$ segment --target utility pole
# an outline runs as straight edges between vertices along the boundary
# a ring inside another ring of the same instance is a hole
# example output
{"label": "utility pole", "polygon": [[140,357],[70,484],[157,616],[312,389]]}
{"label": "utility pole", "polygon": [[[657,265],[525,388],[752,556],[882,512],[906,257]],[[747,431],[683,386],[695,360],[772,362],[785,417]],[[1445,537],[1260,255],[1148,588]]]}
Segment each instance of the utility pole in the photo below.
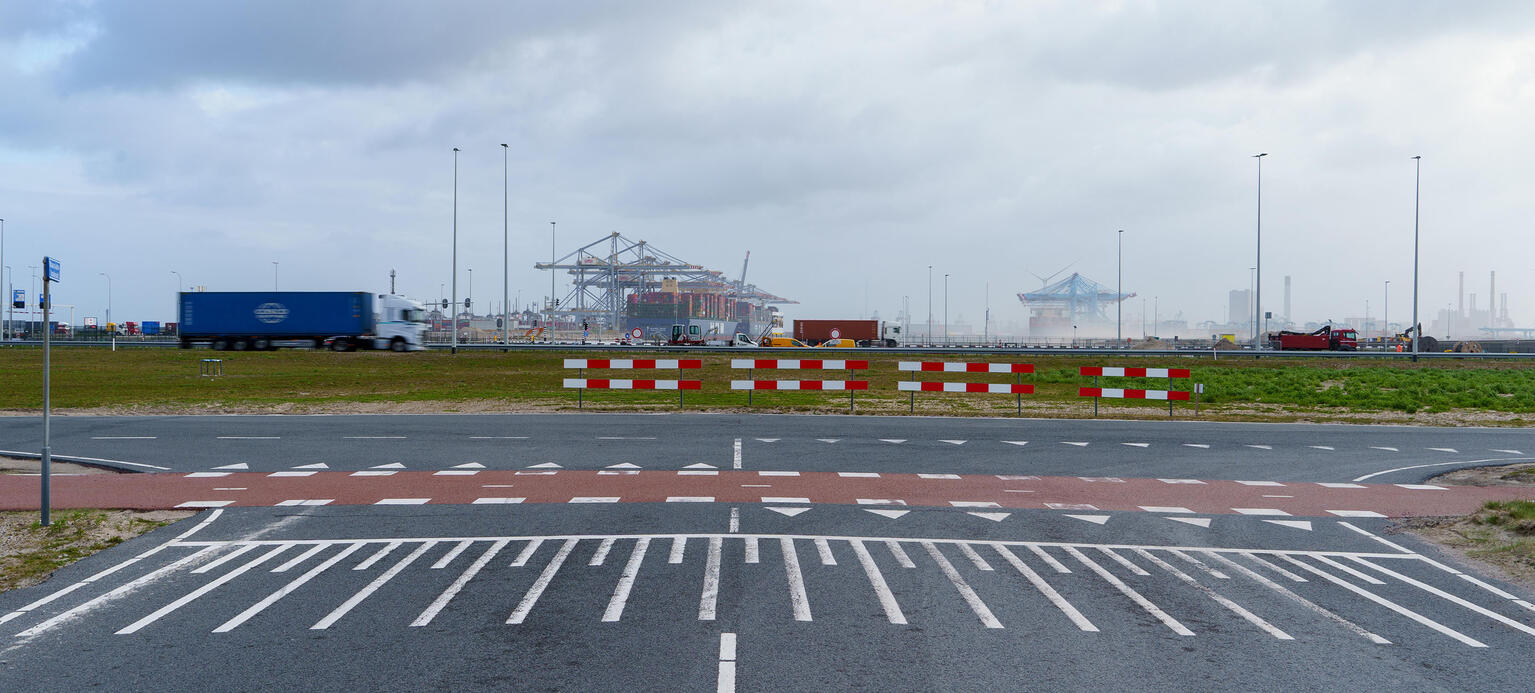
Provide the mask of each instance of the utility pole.
{"label": "utility pole", "polygon": [[461,149],[454,147],[452,151],[454,155],[453,162],[452,239],[452,271],[451,282],[452,286],[450,315],[451,329],[451,337],[450,354],[456,354],[458,339],[457,267],[456,261],[457,253],[457,204],[458,182],[458,155]]}
{"label": "utility pole", "polygon": [[1421,331],[1418,314],[1419,294],[1419,213],[1421,170],[1421,156],[1414,156],[1415,164],[1415,193],[1414,216],[1414,237],[1413,300],[1412,361],[1417,362],[1419,353],[1419,339]]}
{"label": "utility pole", "polygon": [[1118,283],[1116,299],[1116,343],[1122,342],[1122,304],[1123,300],[1122,281],[1122,243],[1124,230],[1120,229],[1117,234],[1118,240]]}
{"label": "utility pole", "polygon": [[928,307],[927,328],[924,341],[930,344],[932,343],[932,273],[933,265],[928,265]]}
{"label": "utility pole", "polygon": [[502,319],[503,333],[502,338],[503,352],[509,344],[509,330],[510,314],[508,310],[509,290],[509,145],[502,142],[504,167],[503,186],[503,288]]}
{"label": "utility pole", "polygon": [[1253,349],[1258,351],[1259,343],[1257,329],[1257,318],[1262,313],[1261,302],[1261,233],[1262,161],[1268,154],[1264,152],[1253,156],[1258,160],[1257,214],[1256,257],[1255,267],[1256,277],[1254,281],[1255,297],[1253,343]]}
{"label": "utility pole", "polygon": [[551,275],[551,290],[549,295],[549,299],[546,305],[547,317],[546,323],[549,336],[548,341],[551,341],[554,333],[553,327],[555,292],[556,271],[553,265],[557,262],[556,253],[556,222],[551,220],[551,265],[550,269]]}

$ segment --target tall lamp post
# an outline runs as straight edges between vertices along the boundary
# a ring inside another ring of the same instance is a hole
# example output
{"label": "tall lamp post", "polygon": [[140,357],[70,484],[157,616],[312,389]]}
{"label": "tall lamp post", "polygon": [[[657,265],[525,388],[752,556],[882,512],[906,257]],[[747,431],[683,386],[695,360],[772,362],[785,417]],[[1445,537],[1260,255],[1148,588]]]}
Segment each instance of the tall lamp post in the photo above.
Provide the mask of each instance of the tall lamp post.
{"label": "tall lamp post", "polygon": [[1419,258],[1419,210],[1421,171],[1421,156],[1414,156],[1415,164],[1415,193],[1414,216],[1414,257],[1413,280],[1413,321],[1412,360],[1417,362],[1419,351],[1419,339],[1421,331],[1419,327],[1418,310],[1419,297],[1418,286]]}
{"label": "tall lamp post", "polygon": [[1123,299],[1122,284],[1122,243],[1124,230],[1120,229],[1117,234],[1118,240],[1118,246],[1117,267],[1118,283],[1116,299],[1116,342],[1122,342],[1122,303]]}
{"label": "tall lamp post", "polygon": [[[107,323],[112,326],[110,331],[112,342],[112,350],[115,351],[115,343],[116,329],[112,322],[112,300],[111,279],[109,274],[105,273],[98,273],[107,279],[108,289],[108,302],[106,314],[107,318]],[[48,328],[45,325],[45,330]]]}
{"label": "tall lamp post", "polygon": [[944,276],[944,329],[945,345],[949,345],[948,314],[948,280],[950,275],[947,272]]}
{"label": "tall lamp post", "polygon": [[1257,154],[1252,157],[1258,160],[1257,191],[1257,201],[1256,266],[1256,276],[1254,281],[1255,295],[1253,342],[1253,349],[1257,350],[1259,346],[1257,327],[1258,316],[1262,314],[1261,299],[1261,229],[1262,159],[1268,155],[1266,152]]}
{"label": "tall lamp post", "polygon": [[509,149],[508,144],[502,142],[504,171],[503,190],[504,195],[503,208],[503,293],[502,316],[503,333],[502,338],[503,352],[509,343],[509,331],[510,313],[508,309],[509,293],[509,169]]}
{"label": "tall lamp post", "polygon": [[271,263],[274,267],[274,293],[278,291],[278,275],[279,261],[272,261]]}
{"label": "tall lamp post", "polygon": [[5,300],[5,306],[6,314],[3,326],[6,329],[0,330],[0,340],[8,339],[13,329],[13,320],[14,316],[12,304],[12,296],[14,277],[14,271],[9,265],[0,266],[0,273],[9,276],[9,279],[4,282],[6,291]]}
{"label": "tall lamp post", "polygon": [[458,342],[458,315],[456,258],[457,254],[457,198],[458,176],[458,160],[459,148],[453,147],[453,154],[452,244],[451,306],[450,311],[451,336],[450,353],[455,355]]}
{"label": "tall lamp post", "polygon": [[[3,279],[4,270],[10,269],[4,263],[4,219],[0,217],[0,269],[0,279]],[[0,341],[4,340],[8,337],[9,320],[0,320]],[[12,299],[9,290],[9,284],[4,282],[0,282],[5,284],[6,291],[4,298],[7,310]]]}
{"label": "tall lamp post", "polygon": [[1389,335],[1389,290],[1390,280],[1385,280],[1384,285],[1384,295],[1383,318],[1382,339],[1383,343]]}
{"label": "tall lamp post", "polygon": [[548,303],[545,305],[548,312],[546,323],[549,331],[549,341],[551,341],[554,334],[554,327],[553,323],[554,313],[556,272],[554,265],[557,261],[556,254],[556,222],[551,220],[551,265],[550,269],[551,275],[551,289]]}
{"label": "tall lamp post", "polygon": [[933,265],[928,265],[928,305],[927,328],[925,336],[925,341],[932,344],[932,273]]}

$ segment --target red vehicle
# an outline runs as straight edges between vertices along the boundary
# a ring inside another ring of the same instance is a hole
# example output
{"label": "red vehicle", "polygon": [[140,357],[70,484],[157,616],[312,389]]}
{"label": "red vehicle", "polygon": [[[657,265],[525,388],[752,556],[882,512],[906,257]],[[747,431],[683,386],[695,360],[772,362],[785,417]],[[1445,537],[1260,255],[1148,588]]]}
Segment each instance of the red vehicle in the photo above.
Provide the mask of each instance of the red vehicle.
{"label": "red vehicle", "polygon": [[813,346],[829,340],[840,339],[851,339],[860,347],[896,347],[900,328],[893,324],[882,324],[879,320],[859,319],[846,320],[794,320],[793,338]]}
{"label": "red vehicle", "polygon": [[1268,333],[1269,347],[1275,350],[1353,351],[1358,349],[1357,331],[1353,329],[1335,329],[1329,325],[1309,333],[1286,331]]}

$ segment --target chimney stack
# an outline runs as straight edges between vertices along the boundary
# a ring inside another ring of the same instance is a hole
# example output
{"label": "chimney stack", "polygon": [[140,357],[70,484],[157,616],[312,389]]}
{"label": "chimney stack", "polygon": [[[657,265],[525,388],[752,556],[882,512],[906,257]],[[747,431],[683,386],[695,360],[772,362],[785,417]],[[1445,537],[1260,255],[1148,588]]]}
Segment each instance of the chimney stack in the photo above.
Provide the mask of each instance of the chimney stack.
{"label": "chimney stack", "polygon": [[1291,321],[1291,275],[1285,275],[1284,280],[1284,299],[1283,303],[1284,313],[1284,318]]}

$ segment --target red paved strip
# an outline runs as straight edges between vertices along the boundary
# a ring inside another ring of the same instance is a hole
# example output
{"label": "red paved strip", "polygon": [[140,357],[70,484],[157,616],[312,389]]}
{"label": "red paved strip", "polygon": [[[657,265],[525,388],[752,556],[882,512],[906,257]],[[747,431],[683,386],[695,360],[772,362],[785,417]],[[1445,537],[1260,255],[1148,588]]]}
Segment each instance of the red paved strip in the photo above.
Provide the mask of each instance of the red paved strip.
{"label": "red paved strip", "polygon": [[[956,503],[993,503],[1002,508],[1049,508],[1051,504],[1084,504],[1111,511],[1141,510],[1141,506],[1180,507],[1201,514],[1231,514],[1236,508],[1281,510],[1295,516],[1335,516],[1329,510],[1371,511],[1394,517],[1470,514],[1488,500],[1535,499],[1535,489],[1510,487],[1451,487],[1421,490],[1389,485],[1365,485],[1361,488],[1329,488],[1310,483],[1287,482],[1281,486],[1250,486],[1231,481],[1169,483],[1155,479],[1136,479],[978,475],[943,475],[883,474],[878,477],[843,477],[831,472],[803,472],[796,476],[770,476],[751,471],[722,471],[715,475],[680,474],[675,471],[606,472],[565,470],[541,475],[489,469],[473,475],[441,476],[422,471],[402,471],[389,476],[354,477],[347,472],[321,472],[305,477],[272,477],[262,473],[235,473],[221,477],[191,477],[180,474],[90,475],[54,477],[53,507],[165,509],[190,501],[232,501],[229,507],[273,506],[285,500],[330,499],[335,505],[370,505],[386,498],[430,498],[431,504],[468,504],[481,497],[521,497],[528,503],[567,503],[574,497],[618,497],[624,502],[665,502],[668,497],[687,496],[710,497],[721,503],[758,503],[765,497],[803,497],[814,503],[855,504],[860,499],[898,499],[910,506],[952,507]],[[0,476],[0,510],[36,510],[40,479],[34,476]]]}

